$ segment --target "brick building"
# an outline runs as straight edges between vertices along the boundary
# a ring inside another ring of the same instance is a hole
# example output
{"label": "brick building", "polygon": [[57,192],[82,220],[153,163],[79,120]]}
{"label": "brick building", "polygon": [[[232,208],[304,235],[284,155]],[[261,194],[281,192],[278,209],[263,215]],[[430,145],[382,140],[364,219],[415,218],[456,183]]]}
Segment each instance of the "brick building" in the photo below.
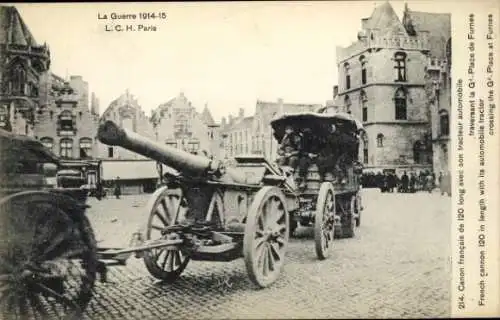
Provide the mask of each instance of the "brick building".
{"label": "brick building", "polygon": [[39,109],[39,77],[50,68],[50,52],[47,45],[39,45],[15,7],[0,6],[0,128],[20,134],[33,136],[36,119],[36,113]]}
{"label": "brick building", "polygon": [[339,85],[338,100],[342,110],[353,114],[356,118],[361,119],[365,127],[366,133],[363,137],[361,160],[369,170],[379,170],[384,168],[409,169],[431,169],[433,160],[432,152],[433,140],[431,121],[433,117],[429,101],[429,66],[437,52],[443,52],[450,37],[449,24],[450,14],[434,14],[410,11],[406,6],[403,21],[400,21],[390,4],[387,2],[375,8],[371,16],[362,20],[362,30],[358,34],[358,41],[345,48],[337,47],[337,62],[339,73]]}
{"label": "brick building", "polygon": [[45,72],[40,78],[40,103],[42,107],[37,114],[37,123],[34,129],[34,135],[38,139],[47,147],[64,159],[80,159],[78,160],[91,159],[97,157],[97,144],[96,135],[99,116],[95,111],[98,107],[96,98],[92,103],[92,107],[89,109],[88,92],[88,83],[80,76],[71,76],[69,82],[65,81],[60,77],[50,72]]}
{"label": "brick building", "polygon": [[178,96],[159,106],[152,112],[151,121],[155,134],[157,140],[163,142],[168,145],[190,152],[194,152],[198,153],[204,151],[210,156],[220,158],[220,147],[219,126],[215,122],[206,104],[201,114],[196,111],[196,109],[181,91]]}

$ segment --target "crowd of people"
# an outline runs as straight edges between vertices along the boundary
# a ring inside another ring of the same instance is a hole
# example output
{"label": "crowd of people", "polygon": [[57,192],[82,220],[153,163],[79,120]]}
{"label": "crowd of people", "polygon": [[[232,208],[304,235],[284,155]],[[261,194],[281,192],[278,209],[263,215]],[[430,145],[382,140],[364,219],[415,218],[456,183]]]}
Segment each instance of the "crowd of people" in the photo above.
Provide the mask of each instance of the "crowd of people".
{"label": "crowd of people", "polygon": [[437,187],[439,187],[446,183],[448,176],[443,174],[442,172],[436,177],[433,171],[424,170],[417,173],[415,172],[410,172],[409,174],[405,171],[399,177],[393,172],[389,171],[373,173],[374,172],[364,173],[362,174],[361,181],[363,188],[378,188],[383,192],[389,192],[412,193],[418,191],[426,191],[431,192]]}
{"label": "crowd of people", "polygon": [[304,189],[309,168],[311,164],[315,163],[318,168],[318,173],[320,177],[320,181],[324,181],[327,172],[332,172],[335,180],[346,184],[348,167],[357,159],[357,154],[359,146],[359,141],[357,133],[339,129],[336,125],[329,125],[327,134],[316,134],[311,127],[305,127],[298,130],[289,124],[285,129],[285,133],[278,150],[278,155],[277,164],[280,166],[290,166],[296,173],[296,178],[299,189]]}

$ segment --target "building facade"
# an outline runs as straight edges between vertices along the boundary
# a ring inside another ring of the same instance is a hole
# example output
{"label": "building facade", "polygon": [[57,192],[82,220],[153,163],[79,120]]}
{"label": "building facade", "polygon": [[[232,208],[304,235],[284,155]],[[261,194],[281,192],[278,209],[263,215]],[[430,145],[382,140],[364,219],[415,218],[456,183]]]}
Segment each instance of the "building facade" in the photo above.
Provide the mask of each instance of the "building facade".
{"label": "building facade", "polygon": [[428,67],[435,51],[444,50],[447,41],[450,37],[450,32],[436,35],[436,29],[449,27],[450,15],[410,12],[406,6],[403,22],[400,21],[390,4],[387,2],[375,8],[371,16],[362,20],[362,30],[358,35],[358,41],[345,48],[337,47],[337,63],[339,71],[339,85],[338,100],[342,110],[351,114],[362,121],[366,131],[362,138],[360,157],[366,169],[379,170],[386,168],[407,169],[431,169],[433,164],[432,112],[429,103],[429,76]]}
{"label": "building facade", "polygon": [[182,92],[178,96],[159,106],[152,112],[151,119],[151,123],[154,129],[156,140],[166,144],[170,146],[194,153],[201,153],[206,152],[209,157],[220,158],[220,127],[215,122],[206,104],[201,114],[196,111],[196,109]]}
{"label": "building facade", "polygon": [[0,6],[0,128],[20,134],[33,136],[36,119],[36,113],[39,109],[39,77],[50,68],[50,52],[48,46],[38,44],[15,7]]}
{"label": "building facade", "polygon": [[[101,116],[100,121],[110,120],[125,128],[126,129],[144,136],[155,141],[156,139],[155,133],[152,125],[149,120],[149,118],[142,109],[135,97],[127,90],[126,92],[110,103],[110,104]],[[109,146],[99,142],[97,144],[99,157],[102,159],[129,160],[135,160],[146,159],[145,157],[117,146]]]}
{"label": "building facade", "polygon": [[323,106],[320,104],[308,104],[284,103],[283,99],[278,99],[278,102],[269,102],[257,100],[255,114],[253,119],[251,143],[251,153],[262,155],[270,161],[274,161],[277,157],[278,143],[274,138],[272,129],[270,124],[272,119],[286,113],[312,111],[316,111]]}
{"label": "building facade", "polygon": [[230,159],[239,155],[252,154],[252,143],[254,119],[254,116],[245,117],[243,108],[240,108],[237,118],[231,115],[230,114],[228,122],[224,117],[221,130],[222,132],[222,143],[223,159]]}
{"label": "building facade", "polygon": [[40,102],[43,106],[37,113],[37,123],[34,129],[34,136],[38,139],[48,148],[63,159],[76,159],[81,160],[97,158],[97,141],[96,137],[99,115],[94,113],[89,109],[88,94],[88,84],[83,80],[81,76],[71,76],[70,82],[66,82],[60,77],[49,72],[47,72],[41,76]]}

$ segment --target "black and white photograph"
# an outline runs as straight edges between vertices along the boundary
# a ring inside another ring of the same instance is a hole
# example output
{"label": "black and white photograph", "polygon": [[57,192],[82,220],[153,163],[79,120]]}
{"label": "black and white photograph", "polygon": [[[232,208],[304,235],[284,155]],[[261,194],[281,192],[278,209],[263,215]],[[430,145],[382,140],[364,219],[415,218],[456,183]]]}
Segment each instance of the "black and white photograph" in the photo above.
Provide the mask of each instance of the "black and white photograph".
{"label": "black and white photograph", "polygon": [[498,201],[499,169],[497,66],[499,3],[483,1],[409,1],[328,1],[77,3],[3,3],[0,11],[0,319],[186,319],[439,318],[500,315]]}

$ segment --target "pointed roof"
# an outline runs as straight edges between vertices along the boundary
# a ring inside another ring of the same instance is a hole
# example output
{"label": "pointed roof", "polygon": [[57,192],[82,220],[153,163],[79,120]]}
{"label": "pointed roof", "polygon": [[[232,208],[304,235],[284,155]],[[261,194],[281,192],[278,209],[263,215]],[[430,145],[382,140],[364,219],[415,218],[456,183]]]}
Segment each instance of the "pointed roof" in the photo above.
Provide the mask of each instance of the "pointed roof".
{"label": "pointed roof", "polygon": [[407,24],[411,26],[417,34],[423,32],[428,32],[429,35],[430,49],[431,56],[438,58],[444,58],[446,54],[445,49],[446,43],[451,37],[451,14],[445,13],[433,13],[412,11],[405,7],[404,18]]}
{"label": "pointed roof", "polygon": [[11,44],[27,46],[38,46],[37,43],[26,24],[24,22],[17,9],[17,8],[10,6],[0,6],[0,44]]}
{"label": "pointed roof", "polygon": [[382,31],[382,32],[387,31],[407,33],[403,25],[399,19],[390,3],[386,1],[381,5],[375,8],[371,16],[367,18],[362,19],[363,29],[378,29]]}
{"label": "pointed roof", "polygon": [[208,126],[215,125],[215,122],[212,116],[207,104],[205,104],[205,106],[200,116],[201,120]]}

